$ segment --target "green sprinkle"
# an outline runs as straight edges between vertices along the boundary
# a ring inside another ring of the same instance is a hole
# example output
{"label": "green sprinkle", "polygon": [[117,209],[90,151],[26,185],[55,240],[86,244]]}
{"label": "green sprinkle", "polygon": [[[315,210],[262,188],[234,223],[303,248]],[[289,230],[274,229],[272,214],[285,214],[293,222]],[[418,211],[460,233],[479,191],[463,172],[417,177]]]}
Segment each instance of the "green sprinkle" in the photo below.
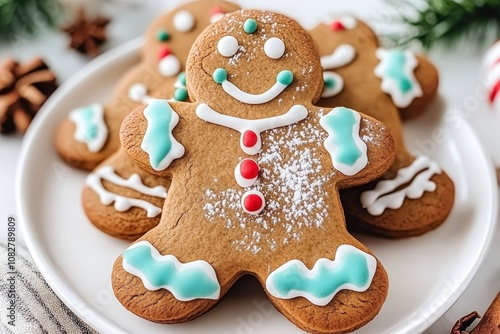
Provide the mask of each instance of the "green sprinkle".
{"label": "green sprinkle", "polygon": [[170,39],[170,35],[167,30],[161,29],[157,31],[157,37],[158,41],[168,41]]}
{"label": "green sprinkle", "polygon": [[188,97],[188,91],[182,88],[179,88],[175,90],[174,95],[174,99],[177,101],[186,101]]}
{"label": "green sprinkle", "polygon": [[247,19],[244,23],[243,28],[246,33],[250,34],[254,33],[257,29],[257,22],[253,19]]}
{"label": "green sprinkle", "polygon": [[293,74],[292,72],[287,70],[282,70],[277,76],[277,81],[282,84],[287,86],[291,84],[293,81]]}
{"label": "green sprinkle", "polygon": [[221,84],[225,81],[227,80],[227,72],[225,69],[221,68],[217,68],[213,73],[213,78],[216,83]]}
{"label": "green sprinkle", "polygon": [[177,77],[177,81],[178,81],[184,86],[186,86],[186,76],[185,72],[181,72]]}

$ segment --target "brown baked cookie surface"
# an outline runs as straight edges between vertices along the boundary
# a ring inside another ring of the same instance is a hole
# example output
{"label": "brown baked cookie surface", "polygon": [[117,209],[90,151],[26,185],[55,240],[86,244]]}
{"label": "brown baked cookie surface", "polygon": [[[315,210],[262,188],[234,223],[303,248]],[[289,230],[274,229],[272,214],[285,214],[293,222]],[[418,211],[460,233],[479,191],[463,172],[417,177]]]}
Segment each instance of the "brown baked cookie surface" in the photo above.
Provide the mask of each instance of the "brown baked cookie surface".
{"label": "brown baked cookie surface", "polygon": [[[166,71],[175,66],[176,58],[183,70],[187,56],[187,52],[199,33],[207,26],[221,17],[230,10],[235,10],[237,6],[220,1],[203,1],[202,3],[194,2],[180,6],[156,20],[147,32],[145,43],[142,62],[123,77],[116,90],[120,95],[110,102],[104,114],[112,118],[107,122],[109,133],[107,143],[101,151],[94,155],[86,155],[91,160],[79,161],[92,167],[104,158],[115,148],[120,146],[118,133],[121,120],[135,107],[149,103],[155,96],[174,101],[188,100],[185,77],[183,73],[177,76],[165,77]],[[83,191],[82,200],[85,212],[90,221],[97,227],[108,234],[124,239],[135,240],[149,230],[158,224],[166,192],[165,186],[170,185],[166,180],[143,171],[134,164],[123,150],[119,150],[94,169],[87,179],[87,185]],[[68,126],[65,136],[71,136],[74,130],[73,124],[68,121],[61,129]],[[60,140],[61,145],[70,145],[75,142]],[[159,56],[164,56],[158,63]],[[133,180],[128,178],[133,175]],[[72,152],[69,146],[67,150]],[[142,185],[143,180],[146,186]]]}
{"label": "brown baked cookie surface", "polygon": [[259,280],[273,304],[286,317],[300,328],[311,333],[346,333],[361,327],[377,315],[387,296],[388,278],[382,265],[367,248],[347,232],[338,190],[366,183],[381,176],[394,162],[395,147],[389,132],[381,122],[346,107],[322,108],[314,105],[323,91],[323,75],[319,56],[309,35],[294,21],[282,15],[264,11],[246,10],[229,14],[205,30],[195,42],[186,65],[187,84],[193,104],[154,100],[131,113],[123,122],[120,135],[123,148],[133,161],[143,170],[171,181],[159,224],[131,246],[116,260],[112,275],[113,290],[119,301],[130,311],[143,318],[160,323],[180,323],[200,316],[215,306],[237,279],[244,275],[253,275]]}
{"label": "brown baked cookie surface", "polygon": [[145,43],[142,49],[140,62],[128,71],[119,82],[110,101],[104,105],[98,103],[85,106],[70,111],[68,118],[64,119],[57,130],[55,137],[55,146],[62,159],[72,166],[90,171],[120,147],[119,136],[119,130],[121,122],[132,110],[145,103],[152,98],[162,98],[180,101],[188,100],[183,74],[185,61],[191,45],[204,28],[221,17],[226,13],[239,9],[237,5],[223,1],[192,1],[184,4],[161,16],[152,23],[145,35]]}
{"label": "brown baked cookie surface", "polygon": [[379,47],[377,38],[373,31],[363,22],[352,17],[340,17],[327,24],[323,22],[310,32],[320,54],[324,72],[325,88],[319,103],[322,107],[344,105],[365,113],[384,123],[395,140],[396,158],[390,169],[378,180],[363,186],[342,191],[341,196],[350,229],[387,237],[407,237],[422,234],[435,228],[445,221],[453,205],[455,192],[453,182],[437,163],[424,156],[414,157],[408,152],[404,142],[400,115],[406,119],[408,114],[416,115],[415,110],[423,110],[436,95],[438,79],[436,70],[425,57],[406,51],[385,50]]}

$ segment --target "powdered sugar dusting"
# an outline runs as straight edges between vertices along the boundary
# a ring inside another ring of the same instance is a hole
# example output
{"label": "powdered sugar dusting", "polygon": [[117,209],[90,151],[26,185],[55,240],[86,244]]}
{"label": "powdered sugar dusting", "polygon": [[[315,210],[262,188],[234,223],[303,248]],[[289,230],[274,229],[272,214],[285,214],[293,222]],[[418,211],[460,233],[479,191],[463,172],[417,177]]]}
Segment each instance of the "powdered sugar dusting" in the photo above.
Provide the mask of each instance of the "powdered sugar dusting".
{"label": "powdered sugar dusting", "polygon": [[[223,222],[227,228],[243,230],[243,239],[233,241],[233,245],[239,250],[257,253],[262,250],[271,251],[275,250],[277,245],[300,240],[304,229],[321,229],[327,216],[326,194],[323,185],[333,176],[333,172],[325,172],[320,160],[319,153],[327,134],[317,125],[312,124],[310,120],[306,120],[300,127],[296,125],[271,130],[263,134],[263,149],[256,159],[261,168],[260,177],[254,186],[243,189],[228,189],[217,193],[210,189],[205,190],[205,201],[204,210],[206,218],[212,222]],[[266,208],[260,215],[254,216],[244,213],[241,206],[241,197],[245,191],[251,189],[261,191],[266,199]],[[273,231],[279,231],[283,237],[279,240],[273,235]]]}

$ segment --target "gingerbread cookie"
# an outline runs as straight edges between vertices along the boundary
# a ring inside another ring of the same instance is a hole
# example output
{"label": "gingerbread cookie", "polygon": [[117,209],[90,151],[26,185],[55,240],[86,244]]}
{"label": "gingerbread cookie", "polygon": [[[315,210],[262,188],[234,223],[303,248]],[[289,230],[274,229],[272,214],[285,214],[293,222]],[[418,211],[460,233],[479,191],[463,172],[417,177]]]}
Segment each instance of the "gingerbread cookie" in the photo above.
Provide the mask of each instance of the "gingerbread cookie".
{"label": "gingerbread cookie", "polygon": [[414,109],[422,109],[436,95],[437,81],[436,69],[422,56],[413,54],[409,51],[386,50],[379,47],[377,37],[366,24],[351,17],[333,19],[330,23],[322,23],[310,32],[316,43],[324,71],[325,88],[318,105],[326,106],[345,105],[360,111],[383,122],[387,127],[394,139],[396,148],[396,160],[382,178],[368,185],[345,190],[341,194],[349,228],[387,237],[406,237],[421,234],[437,227],[445,220],[452,208],[454,199],[454,184],[436,162],[424,156],[414,157],[408,152],[404,142],[400,117],[397,109],[403,115],[407,112],[415,116]]}
{"label": "gingerbread cookie", "polygon": [[[121,149],[96,167],[92,173],[88,176],[82,196],[83,207],[88,218],[97,227],[108,234],[124,239],[135,240],[149,230],[158,224],[169,181],[150,174],[137,167]],[[221,18],[226,11],[236,9],[235,5],[228,5],[223,8],[220,1],[205,1],[201,4],[197,3],[191,3],[178,8],[155,21],[147,34],[146,48],[156,48],[156,41],[183,42],[186,47],[193,44],[197,36],[193,31],[194,27],[187,25],[193,6],[196,6],[196,32],[200,31],[212,22]],[[171,101],[178,101],[187,99],[185,76],[183,72],[175,78],[176,83],[172,85],[164,85],[165,80],[152,84],[136,83],[129,86],[129,81],[120,87],[128,87],[128,97],[134,101],[145,104],[154,99],[153,96],[164,96]],[[190,33],[177,36],[164,35],[172,31],[171,25],[178,31],[182,32],[189,31]],[[158,87],[164,95],[149,93],[147,87]],[[187,55],[183,53],[183,57],[179,60],[183,69]],[[115,115],[113,121],[119,121],[124,115]],[[162,62],[158,68],[158,74],[162,73]],[[181,44],[174,44],[175,48]],[[170,55],[162,59],[169,59]],[[153,30],[157,35],[151,34]],[[160,52],[165,49],[159,48]],[[153,57],[150,62],[154,61]]]}
{"label": "gingerbread cookie", "polygon": [[388,279],[384,268],[368,249],[347,232],[338,189],[365,183],[382,175],[394,160],[394,143],[383,123],[345,107],[321,108],[313,104],[322,94],[323,80],[320,59],[308,34],[294,21],[282,15],[264,11],[245,10],[227,15],[202,33],[193,46],[186,65],[187,84],[193,103],[179,103],[156,99],[131,113],[122,124],[121,135],[122,146],[138,166],[151,173],[171,180],[159,225],[144,235],[116,260],[112,275],[113,290],[119,301],[130,311],[143,318],[160,323],[177,323],[194,319],[214,307],[239,277],[249,274],[256,277],[277,309],[301,329],[314,333],[344,333],[363,326],[378,313],[387,295]]}
{"label": "gingerbread cookie", "polygon": [[178,101],[183,101],[188,99],[183,72],[186,58],[193,41],[206,26],[220,18],[226,13],[239,9],[237,5],[223,1],[194,1],[182,5],[156,19],[149,28],[145,36],[146,41],[141,53],[141,61],[126,73],[117,86],[113,97],[105,106],[94,104],[80,108],[71,111],[68,118],[63,121],[56,134],[55,144],[59,155],[68,163],[78,168],[91,170],[116,151],[120,147],[119,140],[119,129],[122,121],[132,110],[154,97],[165,98]]}

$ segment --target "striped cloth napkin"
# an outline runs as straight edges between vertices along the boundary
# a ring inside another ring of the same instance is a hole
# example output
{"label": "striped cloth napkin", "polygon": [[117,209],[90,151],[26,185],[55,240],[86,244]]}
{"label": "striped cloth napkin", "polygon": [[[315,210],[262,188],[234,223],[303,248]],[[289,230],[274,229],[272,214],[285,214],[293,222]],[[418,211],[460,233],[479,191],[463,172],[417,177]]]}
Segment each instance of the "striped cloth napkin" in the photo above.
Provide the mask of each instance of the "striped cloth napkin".
{"label": "striped cloth napkin", "polygon": [[16,266],[17,274],[15,278],[15,291],[17,296],[15,306],[15,321],[13,326],[8,314],[7,306],[11,304],[12,296],[9,292],[10,285],[9,278],[11,276],[7,262],[7,247],[4,243],[0,243],[0,303],[3,307],[0,316],[0,333],[13,334],[27,333],[31,334],[46,333],[72,333],[92,334],[98,333],[80,319],[71,311],[66,306],[55,294],[48,285],[34,263],[28,251],[20,245],[16,245]]}

